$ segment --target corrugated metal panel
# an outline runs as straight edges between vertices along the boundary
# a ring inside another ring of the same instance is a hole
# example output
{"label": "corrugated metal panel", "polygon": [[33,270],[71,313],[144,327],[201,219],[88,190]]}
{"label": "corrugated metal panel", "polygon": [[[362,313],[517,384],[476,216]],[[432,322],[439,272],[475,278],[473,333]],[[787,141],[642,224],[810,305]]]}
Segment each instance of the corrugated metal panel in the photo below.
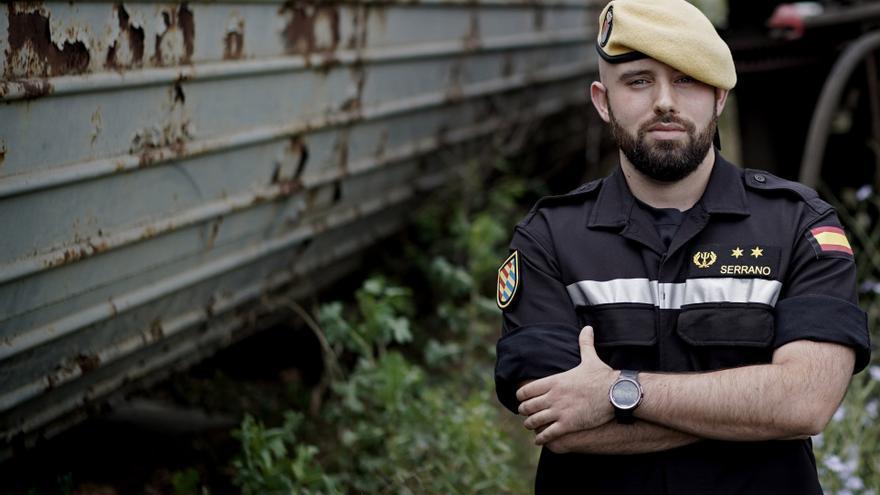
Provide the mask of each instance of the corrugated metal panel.
{"label": "corrugated metal panel", "polygon": [[0,237],[0,431],[6,440],[41,426],[130,381],[185,359],[198,346],[216,347],[241,326],[241,308],[278,288],[306,292],[343,260],[404,221],[407,207],[421,192],[454,179],[456,162],[432,153],[442,147],[484,139],[501,128],[534,122],[582,99],[595,63],[594,24],[598,6],[590,2],[480,1],[385,2],[12,2],[0,18],[0,100],[0,222],[7,234]]}

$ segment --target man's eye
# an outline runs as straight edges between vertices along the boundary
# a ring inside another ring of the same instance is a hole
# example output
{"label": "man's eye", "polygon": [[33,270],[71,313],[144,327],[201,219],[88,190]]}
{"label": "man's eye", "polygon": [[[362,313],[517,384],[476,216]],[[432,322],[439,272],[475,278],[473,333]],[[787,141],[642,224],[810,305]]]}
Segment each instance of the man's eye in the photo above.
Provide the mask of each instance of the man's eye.
{"label": "man's eye", "polygon": [[632,80],[627,84],[630,86],[641,86],[645,85],[649,83],[649,81],[645,79],[635,79],[637,80]]}
{"label": "man's eye", "polygon": [[688,76],[683,76],[677,80],[677,82],[686,84],[695,82],[695,81],[692,77]]}

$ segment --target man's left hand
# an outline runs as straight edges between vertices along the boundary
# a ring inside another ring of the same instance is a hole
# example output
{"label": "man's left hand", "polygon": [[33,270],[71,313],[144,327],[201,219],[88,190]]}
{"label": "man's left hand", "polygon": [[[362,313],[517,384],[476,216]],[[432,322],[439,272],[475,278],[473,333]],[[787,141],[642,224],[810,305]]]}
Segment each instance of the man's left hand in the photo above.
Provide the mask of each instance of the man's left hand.
{"label": "man's left hand", "polygon": [[528,383],[516,391],[517,399],[521,402],[518,413],[528,416],[524,423],[525,427],[532,430],[542,429],[537,433],[535,441],[536,445],[543,445],[571,432],[595,428],[612,420],[614,413],[608,397],[609,388],[616,378],[616,373],[599,358],[594,347],[593,328],[588,326],[583,328],[579,336],[579,343],[582,361],[578,366],[570,370]]}

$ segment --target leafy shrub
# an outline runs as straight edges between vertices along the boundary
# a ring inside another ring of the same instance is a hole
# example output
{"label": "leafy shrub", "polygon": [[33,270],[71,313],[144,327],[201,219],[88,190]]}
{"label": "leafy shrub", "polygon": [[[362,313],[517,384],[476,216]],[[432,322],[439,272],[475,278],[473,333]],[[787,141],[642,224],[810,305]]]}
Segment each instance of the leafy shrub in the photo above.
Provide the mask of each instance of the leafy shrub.
{"label": "leafy shrub", "polygon": [[316,309],[316,324],[336,370],[341,362],[354,363],[349,371],[331,379],[331,395],[316,418],[306,422],[300,413],[289,412],[283,425],[271,428],[247,416],[236,433],[243,447],[234,464],[238,474],[236,481],[245,493],[530,493],[536,455],[528,434],[511,415],[497,406],[492,379],[499,310],[482,292],[494,293],[495,271],[506,252],[510,226],[522,215],[520,198],[528,189],[522,180],[503,180],[488,196],[462,190],[441,192],[445,197],[429,202],[416,214],[412,236],[416,241],[404,246],[409,273],[414,267],[424,283],[418,294],[427,311],[416,320],[416,301],[412,289],[396,285],[383,276],[369,277],[356,292],[353,305],[330,301]]}
{"label": "leafy shrub", "polygon": [[[813,438],[818,468],[823,487],[827,494],[852,495],[880,495],[880,421],[880,365],[875,351],[872,362],[867,371],[855,376],[843,402],[822,434]],[[860,307],[867,312],[869,329],[872,333],[872,343],[876,344],[880,338],[877,333],[880,323],[880,252],[877,247],[880,236],[880,197],[868,186],[857,191],[847,190],[838,200],[827,190],[823,191],[824,196],[831,199],[845,228],[855,254],[860,286]]]}
{"label": "leafy shrub", "polygon": [[248,414],[244,419],[240,428],[234,434],[242,442],[242,453],[232,462],[237,471],[236,482],[246,494],[285,493],[316,494],[321,493],[339,493],[338,484],[334,477],[327,475],[314,460],[318,450],[315,446],[298,443],[298,431],[304,417],[297,412],[289,411],[285,416],[285,421],[280,427],[268,428]]}
{"label": "leafy shrub", "polygon": [[[325,406],[320,417],[326,428],[306,429],[301,413],[289,412],[282,427],[269,428],[248,415],[236,433],[242,444],[242,452],[233,464],[238,472],[236,483],[247,493],[528,493],[529,478],[518,469],[509,439],[498,425],[500,410],[493,406],[490,360],[485,360],[477,375],[483,381],[463,383],[453,380],[432,384],[430,373],[387,346],[410,342],[410,291],[389,284],[384,278],[370,278],[356,294],[358,312],[346,318],[343,304],[336,302],[323,305],[317,313],[328,344],[338,359],[344,352],[357,355],[356,365],[348,376],[332,383],[332,398]],[[464,348],[459,342],[431,340],[425,351],[425,361],[435,369],[459,360]],[[311,432],[313,441],[306,438]]]}

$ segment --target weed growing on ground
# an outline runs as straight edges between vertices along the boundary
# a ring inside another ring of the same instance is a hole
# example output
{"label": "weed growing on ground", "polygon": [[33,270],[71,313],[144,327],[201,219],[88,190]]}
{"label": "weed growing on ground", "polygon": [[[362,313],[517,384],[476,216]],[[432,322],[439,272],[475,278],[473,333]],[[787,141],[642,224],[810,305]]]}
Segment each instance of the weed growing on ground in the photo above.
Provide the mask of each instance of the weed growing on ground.
{"label": "weed growing on ground", "polygon": [[[828,495],[880,495],[880,378],[880,360],[875,352],[867,371],[854,376],[845,399],[822,434],[813,438],[814,450],[823,487]],[[852,245],[858,269],[860,307],[867,312],[873,344],[877,342],[880,325],[880,254],[878,243],[880,236],[880,196],[867,185],[858,190],[847,190],[837,198],[825,189],[822,194],[834,204]]]}
{"label": "weed growing on ground", "polygon": [[[351,302],[331,301],[316,308],[315,326],[325,344],[334,368],[343,371],[330,382],[330,396],[323,404],[317,418],[306,420],[302,413],[289,412],[283,425],[270,428],[248,415],[236,432],[243,449],[233,463],[238,473],[236,483],[246,493],[530,493],[536,452],[529,444],[529,436],[494,399],[494,343],[499,326],[499,310],[485,294],[494,292],[495,272],[506,251],[510,227],[521,215],[522,196],[528,189],[521,180],[505,180],[487,196],[471,194],[464,190],[442,192],[417,213],[410,239],[402,248],[405,261],[393,260],[378,269],[382,274],[366,279]],[[411,288],[392,281],[396,278],[415,280]],[[347,368],[339,363],[354,363]]]}

